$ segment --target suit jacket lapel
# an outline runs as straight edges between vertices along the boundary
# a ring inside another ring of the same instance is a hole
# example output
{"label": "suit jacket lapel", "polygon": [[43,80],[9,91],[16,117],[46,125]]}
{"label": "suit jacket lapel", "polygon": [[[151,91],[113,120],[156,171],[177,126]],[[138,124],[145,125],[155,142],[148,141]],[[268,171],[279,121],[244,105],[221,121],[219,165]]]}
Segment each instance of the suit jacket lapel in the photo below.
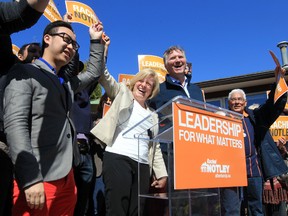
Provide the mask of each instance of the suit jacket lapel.
{"label": "suit jacket lapel", "polygon": [[61,85],[65,88],[63,88],[65,91],[65,96],[66,106],[67,112],[69,111],[71,106],[72,106],[73,101],[71,101],[75,99],[72,99],[70,95],[74,96],[74,93],[70,91],[72,91],[70,87],[69,89],[69,84],[65,82]]}
{"label": "suit jacket lapel", "polygon": [[54,73],[45,63],[37,59],[33,64],[35,66],[39,68],[42,73],[48,77],[55,86],[58,91],[59,91],[61,96],[61,100],[66,111],[68,111],[67,106],[67,102],[66,98],[67,93],[60,82],[58,77]]}

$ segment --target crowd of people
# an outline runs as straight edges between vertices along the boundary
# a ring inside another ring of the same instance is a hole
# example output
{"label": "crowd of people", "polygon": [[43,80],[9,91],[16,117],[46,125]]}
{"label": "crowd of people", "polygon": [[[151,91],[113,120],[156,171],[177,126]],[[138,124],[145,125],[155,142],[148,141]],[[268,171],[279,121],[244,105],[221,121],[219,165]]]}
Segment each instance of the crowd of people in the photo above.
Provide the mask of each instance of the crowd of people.
{"label": "crowd of people", "polygon": [[[119,216],[150,215],[162,215],[177,214],[170,211],[168,200],[160,200],[151,203],[144,199],[138,200],[138,193],[147,194],[151,191],[162,193],[168,193],[168,157],[167,144],[151,141],[161,130],[158,126],[158,116],[154,111],[173,98],[180,95],[204,102],[204,97],[200,88],[191,82],[191,65],[187,61],[184,49],[178,46],[171,46],[164,52],[163,59],[167,74],[164,82],[160,84],[157,73],[151,69],[142,69],[127,83],[118,83],[108,70],[107,62],[110,39],[104,32],[103,24],[99,22],[89,28],[90,42],[89,59],[86,66],[80,61],[78,50],[80,46],[76,40],[76,35],[69,21],[71,15],[67,14],[62,21],[50,22],[43,31],[42,43],[31,43],[22,45],[17,56],[12,53],[11,33],[27,29],[35,24],[42,14],[49,0],[20,0],[11,2],[0,2],[0,63],[1,67],[0,92],[0,215],[73,215],[78,216],[115,215]],[[283,94],[274,104],[274,94],[276,85],[272,85],[268,100],[257,108],[247,109],[246,93],[241,89],[233,89],[228,96],[229,110],[242,114],[248,186],[242,187],[220,188],[221,203],[221,215],[230,216],[287,214],[286,207],[287,198],[288,168],[284,161],[287,156],[286,141],[283,137],[275,143],[268,129],[283,112],[287,99],[287,94]],[[96,117],[91,116],[90,97],[98,83],[104,88],[105,92],[98,107]],[[132,139],[126,136],[127,129],[132,135],[141,133],[142,139]],[[110,109],[103,116],[103,105],[109,102]],[[280,73],[284,76],[285,70],[277,66],[274,74]],[[142,120],[146,120],[136,127],[132,127]]]}

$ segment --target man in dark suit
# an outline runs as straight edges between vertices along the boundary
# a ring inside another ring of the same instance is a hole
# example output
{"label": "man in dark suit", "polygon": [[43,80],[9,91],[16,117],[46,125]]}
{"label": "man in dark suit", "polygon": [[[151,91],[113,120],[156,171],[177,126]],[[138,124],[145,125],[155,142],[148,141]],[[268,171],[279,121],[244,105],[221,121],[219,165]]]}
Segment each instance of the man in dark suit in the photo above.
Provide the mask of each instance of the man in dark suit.
{"label": "man in dark suit", "polygon": [[[156,110],[176,96],[183,96],[200,101],[204,101],[204,98],[201,89],[196,85],[190,82],[192,77],[190,69],[187,68],[187,61],[185,51],[181,47],[177,46],[171,46],[164,52],[163,59],[165,67],[168,73],[166,76],[165,80],[160,86],[160,91],[158,95],[149,101],[150,106]],[[148,215],[164,215],[165,208],[160,207],[162,203],[167,201],[158,200],[156,206],[154,200],[153,203],[156,207]],[[168,143],[159,143],[162,151],[166,166],[168,168]],[[160,125],[159,131],[162,131],[172,126],[170,121],[164,123]],[[171,159],[170,163],[173,161]],[[163,192],[162,190],[158,192]],[[165,206],[168,202],[164,204]]]}
{"label": "man in dark suit", "polygon": [[[177,46],[171,46],[164,52],[163,59],[165,67],[168,73],[165,78],[164,82],[160,84],[160,91],[158,95],[149,101],[149,105],[156,110],[176,96],[183,96],[200,101],[204,101],[204,98],[201,89],[196,85],[190,82],[192,76],[191,72],[191,68],[187,70],[187,61],[185,51],[181,47]],[[167,143],[161,143],[161,148],[164,153],[168,152],[167,151]],[[161,127],[159,130],[161,131]],[[164,126],[167,127],[167,125]]]}
{"label": "man in dark suit", "polygon": [[43,56],[32,64],[16,64],[9,72],[7,76],[7,84],[4,95],[4,127],[13,163],[15,167],[14,200],[13,213],[22,214],[26,212],[39,215],[73,215],[76,198],[76,190],[72,168],[73,160],[77,165],[79,154],[75,130],[69,115],[74,93],[80,91],[93,82],[97,81],[102,71],[104,45],[100,44],[103,31],[102,23],[93,24],[89,29],[90,37],[90,56],[86,72],[72,78],[67,82],[57,76],[61,67],[65,65],[72,59],[79,47],[75,39],[76,37],[70,24],[63,21],[56,21],[48,25],[44,30],[42,46]]}
{"label": "man in dark suit", "polygon": [[[221,215],[228,216],[235,216],[247,214],[260,216],[264,215],[263,208],[263,182],[274,177],[280,176],[287,173],[288,169],[282,158],[280,153],[277,148],[270,133],[269,129],[282,112],[287,101],[287,93],[284,94],[274,103],[274,95],[277,88],[277,84],[273,84],[267,100],[258,108],[251,110],[246,108],[247,104],[246,93],[241,89],[233,89],[228,96],[228,101],[229,109],[243,115],[242,121],[244,133],[245,155],[246,160],[247,180],[248,184],[247,187],[239,188],[234,187],[226,188],[221,188]],[[285,69],[281,68],[277,66],[275,70],[275,79],[277,80],[278,72],[285,76]]]}

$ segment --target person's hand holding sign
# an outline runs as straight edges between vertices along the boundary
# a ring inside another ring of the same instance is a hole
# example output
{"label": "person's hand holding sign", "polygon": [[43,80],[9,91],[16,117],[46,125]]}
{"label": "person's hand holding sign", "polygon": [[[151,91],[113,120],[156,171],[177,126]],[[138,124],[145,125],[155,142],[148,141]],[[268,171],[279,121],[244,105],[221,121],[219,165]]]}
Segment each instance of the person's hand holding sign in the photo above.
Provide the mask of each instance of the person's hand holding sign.
{"label": "person's hand holding sign", "polygon": [[73,18],[71,13],[67,12],[66,13],[63,17],[63,21],[67,22],[71,22],[72,18]]}
{"label": "person's hand holding sign", "polygon": [[104,44],[105,47],[104,52],[105,62],[107,62],[108,53],[108,49],[111,42],[111,41],[108,35],[105,34],[105,32],[103,32],[101,43]]}
{"label": "person's hand holding sign", "polygon": [[105,46],[109,47],[111,41],[110,40],[109,36],[105,34],[105,31],[102,36],[102,41],[101,41]]}
{"label": "person's hand holding sign", "polygon": [[102,38],[103,31],[103,27],[102,22],[99,21],[99,22],[92,24],[89,29],[90,39],[92,40],[96,39],[94,40],[101,40]]}
{"label": "person's hand holding sign", "polygon": [[276,65],[276,67],[274,71],[275,73],[276,83],[278,82],[279,78],[284,76],[286,71],[284,70],[286,69],[282,68],[280,64],[278,59],[272,51],[269,51]]}
{"label": "person's hand holding sign", "polygon": [[272,51],[269,51],[276,65],[275,72],[276,84],[277,86],[275,92],[274,99],[274,103],[276,103],[276,102],[282,95],[288,91],[287,85],[285,80],[284,78],[285,72],[286,72],[284,68],[282,68],[279,62],[279,61],[275,55]]}

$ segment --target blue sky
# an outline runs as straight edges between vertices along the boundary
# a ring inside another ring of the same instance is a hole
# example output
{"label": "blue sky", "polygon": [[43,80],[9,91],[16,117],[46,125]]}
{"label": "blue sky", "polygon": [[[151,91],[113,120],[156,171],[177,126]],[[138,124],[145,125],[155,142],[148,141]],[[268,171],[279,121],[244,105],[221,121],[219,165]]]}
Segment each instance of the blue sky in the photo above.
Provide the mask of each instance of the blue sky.
{"label": "blue sky", "polygon": [[[170,45],[179,45],[185,49],[187,58],[193,65],[193,82],[199,82],[274,69],[275,65],[268,51],[272,50],[281,61],[280,49],[276,45],[281,41],[288,40],[288,21],[287,16],[288,0],[276,0],[272,1],[264,0],[243,0],[239,1],[223,0],[187,0],[177,1],[167,0],[155,1],[126,0],[122,1],[110,0],[80,0],[92,8],[103,23],[105,31],[111,38],[108,61],[108,67],[110,71],[116,78],[119,73],[134,74],[138,71],[137,55],[143,54],[161,56]],[[49,22],[43,15],[36,25],[29,29],[12,35],[13,43],[20,47],[23,43],[34,42],[41,42],[43,29]],[[77,36],[77,40],[81,47],[79,51],[81,60],[87,61],[89,51],[89,40],[88,27],[78,24],[73,24]],[[54,0],[61,15],[65,14],[65,0]]]}

